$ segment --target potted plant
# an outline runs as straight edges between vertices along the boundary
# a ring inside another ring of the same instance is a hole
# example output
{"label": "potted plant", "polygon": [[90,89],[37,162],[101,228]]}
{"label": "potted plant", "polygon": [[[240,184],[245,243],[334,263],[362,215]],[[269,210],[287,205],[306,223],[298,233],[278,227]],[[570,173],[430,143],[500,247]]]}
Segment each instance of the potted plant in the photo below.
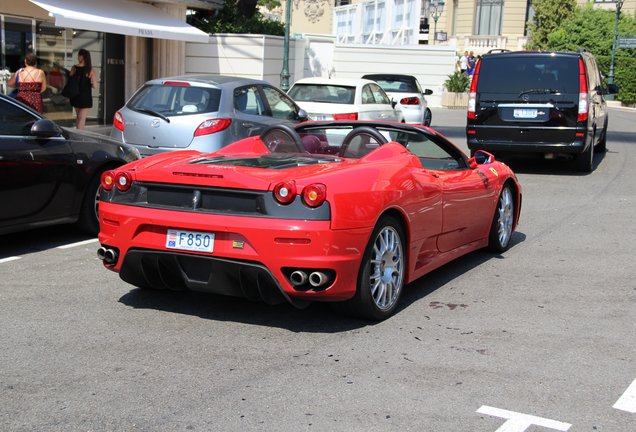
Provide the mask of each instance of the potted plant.
{"label": "potted plant", "polygon": [[442,96],[442,105],[451,108],[466,108],[468,101],[468,91],[470,84],[470,80],[466,74],[460,71],[456,71],[447,78],[443,85],[445,91]]}

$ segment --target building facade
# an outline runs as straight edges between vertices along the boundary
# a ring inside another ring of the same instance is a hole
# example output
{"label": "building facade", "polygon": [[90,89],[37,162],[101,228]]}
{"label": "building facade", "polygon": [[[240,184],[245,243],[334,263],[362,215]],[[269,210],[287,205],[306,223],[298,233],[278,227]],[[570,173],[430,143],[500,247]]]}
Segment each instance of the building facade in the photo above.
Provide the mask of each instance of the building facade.
{"label": "building facade", "polygon": [[13,0],[0,3],[0,67],[1,73],[0,91],[7,93],[12,90],[6,87],[6,77],[24,65],[23,60],[26,53],[33,52],[38,56],[38,65],[47,75],[47,91],[43,94],[45,115],[64,124],[73,124],[74,115],[71,105],[60,94],[71,68],[77,61],[77,51],[81,48],[88,49],[99,81],[98,89],[93,91],[93,107],[89,113],[89,123],[110,123],[114,113],[142,83],[151,78],[185,73],[185,41],[207,42],[210,36],[185,23],[188,8],[213,9],[222,7],[222,0],[170,0],[152,4],[128,0],[110,0],[106,2],[95,0]]}

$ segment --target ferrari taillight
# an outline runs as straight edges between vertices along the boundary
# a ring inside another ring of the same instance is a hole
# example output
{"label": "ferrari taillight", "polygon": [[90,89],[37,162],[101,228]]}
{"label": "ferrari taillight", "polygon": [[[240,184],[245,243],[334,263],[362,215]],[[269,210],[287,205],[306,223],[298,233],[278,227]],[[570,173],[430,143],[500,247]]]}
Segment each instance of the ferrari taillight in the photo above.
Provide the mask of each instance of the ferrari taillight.
{"label": "ferrari taillight", "polygon": [[101,175],[100,179],[101,187],[106,190],[110,191],[113,187],[115,182],[115,177],[113,171],[104,171]]}
{"label": "ferrari taillight", "polygon": [[124,119],[122,114],[119,111],[114,114],[113,123],[113,127],[123,132],[125,130]]}
{"label": "ferrari taillight", "polygon": [[468,103],[467,114],[468,119],[472,120],[476,119],[476,93],[479,74],[481,65],[481,61],[478,61],[475,67],[475,69],[470,86]]}
{"label": "ferrari taillight", "polygon": [[584,62],[582,59],[579,59],[579,95],[578,112],[577,121],[580,122],[588,120],[588,86],[586,74],[586,70]]}
{"label": "ferrari taillight", "polygon": [[286,182],[281,182],[274,186],[273,192],[275,200],[281,204],[288,204],[292,202],[295,198],[297,194],[296,190],[296,186],[294,181],[284,181]]}
{"label": "ferrari taillight", "polygon": [[408,98],[403,98],[400,100],[400,104],[403,105],[419,105],[420,103],[420,101],[418,97],[406,97]]}
{"label": "ferrari taillight", "polygon": [[123,171],[117,173],[114,177],[114,182],[117,189],[123,192],[129,190],[132,184],[132,176],[127,172]]}
{"label": "ferrari taillight", "polygon": [[228,128],[232,121],[230,118],[216,118],[214,119],[208,119],[202,122],[196,129],[194,133],[194,137],[212,134],[223,130]]}
{"label": "ferrari taillight", "polygon": [[359,113],[356,112],[352,113],[347,113],[333,114],[334,120],[358,120],[358,114]]}
{"label": "ferrari taillight", "polygon": [[323,184],[317,184],[319,183],[309,185],[303,188],[303,194],[302,192],[303,199],[306,205],[310,207],[317,207],[321,205],[326,199],[326,186]]}

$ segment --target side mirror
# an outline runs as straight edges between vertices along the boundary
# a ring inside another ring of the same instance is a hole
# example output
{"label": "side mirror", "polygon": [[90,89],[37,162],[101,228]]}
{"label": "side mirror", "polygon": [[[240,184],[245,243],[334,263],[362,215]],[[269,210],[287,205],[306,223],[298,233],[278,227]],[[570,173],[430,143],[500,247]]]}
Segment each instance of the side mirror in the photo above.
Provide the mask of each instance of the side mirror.
{"label": "side mirror", "polygon": [[304,109],[300,108],[297,113],[297,117],[299,121],[303,122],[309,120],[309,118],[308,114]]}
{"label": "side mirror", "polygon": [[60,127],[50,120],[46,119],[42,119],[35,121],[31,128],[30,134],[38,138],[48,138],[62,136],[62,131]]}
{"label": "side mirror", "polygon": [[469,166],[472,169],[476,168],[478,165],[485,164],[489,164],[495,162],[495,156],[483,150],[477,150],[474,155],[468,160]]}
{"label": "side mirror", "polygon": [[396,101],[393,99],[391,99],[391,105],[394,109],[397,104],[397,101]]}
{"label": "side mirror", "polygon": [[429,95],[433,94],[433,91],[430,89],[425,89],[423,93],[425,95]]}
{"label": "side mirror", "polygon": [[607,94],[617,94],[619,90],[619,89],[618,85],[614,84],[608,84],[607,90]]}

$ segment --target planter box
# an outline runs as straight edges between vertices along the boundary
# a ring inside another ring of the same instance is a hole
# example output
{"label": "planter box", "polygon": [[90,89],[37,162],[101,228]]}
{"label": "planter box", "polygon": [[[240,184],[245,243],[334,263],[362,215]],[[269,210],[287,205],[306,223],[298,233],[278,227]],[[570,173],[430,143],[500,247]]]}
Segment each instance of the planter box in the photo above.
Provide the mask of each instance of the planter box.
{"label": "planter box", "polygon": [[450,92],[444,92],[442,95],[442,106],[449,108],[467,108],[468,100],[468,93],[464,92],[460,93]]}

